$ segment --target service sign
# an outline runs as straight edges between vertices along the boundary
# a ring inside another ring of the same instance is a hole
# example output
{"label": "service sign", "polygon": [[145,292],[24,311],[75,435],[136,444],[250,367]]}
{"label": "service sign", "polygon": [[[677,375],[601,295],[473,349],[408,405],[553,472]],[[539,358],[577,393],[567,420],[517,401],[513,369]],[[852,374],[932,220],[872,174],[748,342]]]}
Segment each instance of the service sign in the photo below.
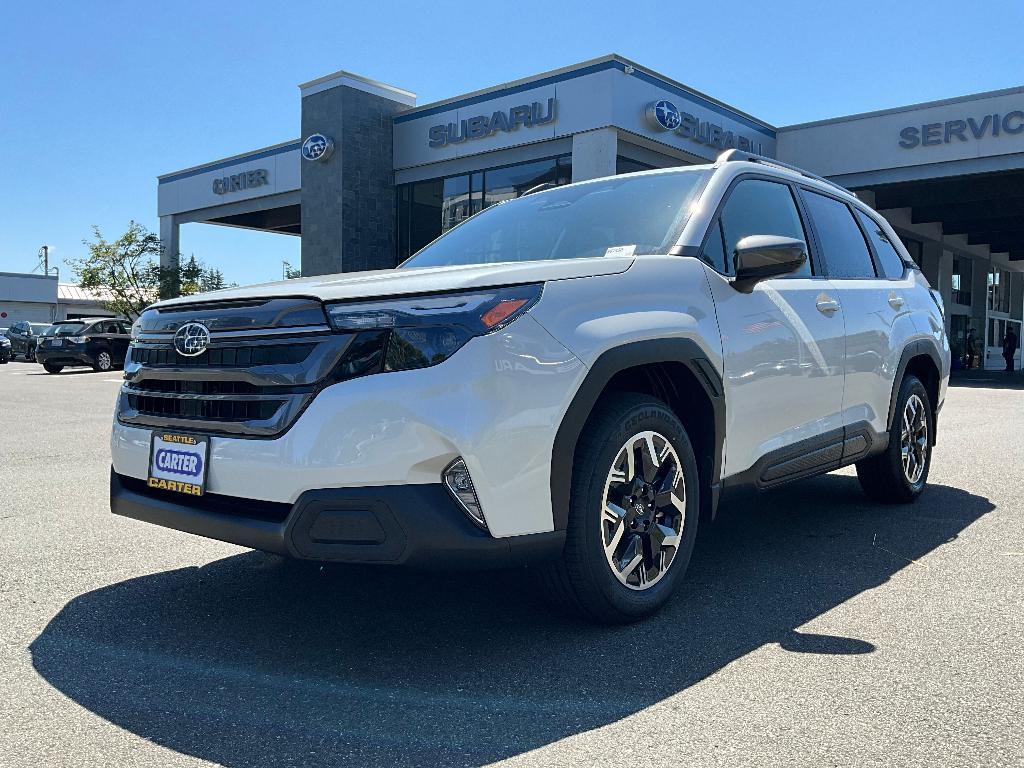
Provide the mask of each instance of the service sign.
{"label": "service sign", "polygon": [[151,438],[150,463],[147,483],[150,488],[165,490],[196,496],[203,496],[208,472],[209,436],[154,432]]}

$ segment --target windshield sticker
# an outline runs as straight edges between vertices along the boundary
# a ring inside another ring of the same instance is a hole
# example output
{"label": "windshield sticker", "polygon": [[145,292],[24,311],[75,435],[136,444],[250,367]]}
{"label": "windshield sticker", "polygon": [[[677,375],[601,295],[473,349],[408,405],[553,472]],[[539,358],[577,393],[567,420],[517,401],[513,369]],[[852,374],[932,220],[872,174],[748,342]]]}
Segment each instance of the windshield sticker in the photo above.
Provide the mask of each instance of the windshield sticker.
{"label": "windshield sticker", "polygon": [[607,249],[605,253],[605,257],[614,256],[621,256],[626,257],[633,256],[636,249],[635,243],[630,245],[613,246]]}

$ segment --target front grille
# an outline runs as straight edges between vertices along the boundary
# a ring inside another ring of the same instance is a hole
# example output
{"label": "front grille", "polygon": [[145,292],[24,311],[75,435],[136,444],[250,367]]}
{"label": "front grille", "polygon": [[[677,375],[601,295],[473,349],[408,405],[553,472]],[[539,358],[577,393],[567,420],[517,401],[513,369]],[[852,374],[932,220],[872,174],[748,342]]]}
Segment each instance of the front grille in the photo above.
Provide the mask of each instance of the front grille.
{"label": "front grille", "polygon": [[[139,338],[133,343],[125,365],[125,380],[118,403],[118,418],[122,423],[144,427],[249,437],[275,437],[287,429],[315,396],[336,374],[339,362],[353,342],[353,335],[330,332],[319,301],[297,298],[175,305],[145,311],[139,322]],[[203,322],[210,330],[210,347],[196,357],[181,356],[174,348],[173,337],[177,329],[189,322]]]}
{"label": "front grille", "polygon": [[285,404],[286,400],[219,400],[183,399],[134,394],[129,392],[127,396],[129,406],[140,415],[174,419],[190,419],[227,422],[264,421],[272,418],[281,407]]}
{"label": "front grille", "polygon": [[144,379],[132,385],[132,391],[143,393],[154,393],[221,396],[222,395],[251,395],[272,393],[276,388],[270,387],[263,387],[244,381],[169,379]]}
{"label": "front grille", "polygon": [[302,344],[234,346],[214,347],[195,357],[188,357],[181,355],[172,347],[133,347],[131,351],[131,362],[150,367],[204,368],[216,367],[233,368],[246,368],[265,365],[293,365],[303,362],[310,354],[316,345],[307,343]]}

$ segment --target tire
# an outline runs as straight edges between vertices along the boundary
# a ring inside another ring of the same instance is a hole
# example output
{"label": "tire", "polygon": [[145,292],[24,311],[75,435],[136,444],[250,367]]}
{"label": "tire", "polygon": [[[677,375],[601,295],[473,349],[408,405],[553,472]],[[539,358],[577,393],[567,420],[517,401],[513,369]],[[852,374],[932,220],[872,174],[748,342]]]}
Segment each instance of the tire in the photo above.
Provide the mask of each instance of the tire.
{"label": "tire", "polygon": [[96,354],[96,359],[92,366],[95,372],[110,372],[113,368],[113,361],[112,354],[107,350],[101,350]]}
{"label": "tire", "polygon": [[46,362],[48,363],[43,363],[44,370],[50,374],[58,374],[62,371],[64,366],[59,364],[52,363]]}
{"label": "tire", "polygon": [[[866,495],[872,500],[884,503],[910,503],[918,497],[926,485],[930,467],[935,424],[934,414],[927,391],[921,381],[913,375],[907,375],[901,383],[892,424],[889,431],[889,444],[884,452],[856,464],[858,479]],[[906,416],[911,427],[905,438],[903,427]],[[907,462],[904,461],[904,448],[907,448]]]}
{"label": "tire", "polygon": [[[546,598],[599,623],[620,624],[632,622],[654,613],[666,603],[687,569],[696,537],[700,503],[698,472],[692,446],[683,425],[664,403],[652,397],[631,393],[614,393],[601,398],[579,438],[574,461],[566,542],[562,560],[540,570],[540,584]],[[631,465],[626,447],[639,448],[646,460],[634,459]],[[629,480],[629,467],[642,467],[646,475]],[[675,546],[661,544],[677,531]],[[633,570],[625,563],[635,563],[638,555],[641,559]],[[661,454],[660,465],[650,453]],[[606,508],[605,501],[618,501]]]}

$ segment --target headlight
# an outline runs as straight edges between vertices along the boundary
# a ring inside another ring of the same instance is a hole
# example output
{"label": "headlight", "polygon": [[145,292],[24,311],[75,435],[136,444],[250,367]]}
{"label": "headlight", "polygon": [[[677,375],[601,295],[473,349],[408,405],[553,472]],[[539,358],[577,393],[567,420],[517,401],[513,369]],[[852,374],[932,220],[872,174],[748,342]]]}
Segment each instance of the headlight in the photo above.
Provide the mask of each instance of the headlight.
{"label": "headlight", "polygon": [[332,304],[326,307],[330,322],[335,331],[358,334],[340,365],[352,368],[343,373],[346,377],[371,372],[365,366],[377,364],[382,371],[407,370],[432,366],[444,361],[471,339],[503,328],[523,314],[540,298],[542,285],[522,285],[462,293],[455,293],[389,300]]}

